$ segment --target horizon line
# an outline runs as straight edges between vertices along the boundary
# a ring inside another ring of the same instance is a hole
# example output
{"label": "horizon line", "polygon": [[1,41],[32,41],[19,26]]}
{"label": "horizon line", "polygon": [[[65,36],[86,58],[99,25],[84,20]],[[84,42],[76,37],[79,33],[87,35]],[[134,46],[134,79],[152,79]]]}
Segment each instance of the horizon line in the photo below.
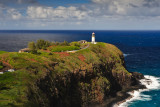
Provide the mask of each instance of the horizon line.
{"label": "horizon line", "polygon": [[110,30],[112,29],[105,29],[107,30],[103,29],[102,30],[98,29],[0,29],[0,31],[83,31],[81,30],[86,31],[92,31],[90,30],[94,31],[92,30],[99,31],[160,31],[160,29],[116,29]]}

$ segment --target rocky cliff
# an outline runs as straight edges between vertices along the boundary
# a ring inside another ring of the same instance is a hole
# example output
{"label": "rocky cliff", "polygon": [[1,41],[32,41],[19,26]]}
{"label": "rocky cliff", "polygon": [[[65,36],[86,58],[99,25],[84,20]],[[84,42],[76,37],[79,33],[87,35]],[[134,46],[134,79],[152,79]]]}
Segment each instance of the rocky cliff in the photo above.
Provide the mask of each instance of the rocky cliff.
{"label": "rocky cliff", "polygon": [[[116,97],[121,97],[121,94],[126,91],[139,88],[139,79],[143,78],[143,75],[138,73],[131,73],[126,70],[125,65],[123,53],[119,49],[113,45],[104,43],[98,43],[94,45],[92,43],[87,49],[81,50],[75,53],[54,53],[51,55],[34,55],[27,53],[10,53],[0,56],[0,59],[9,63],[18,71],[16,73],[10,74],[14,77],[18,75],[18,80],[13,87],[14,87],[17,93],[13,96],[16,98],[11,100],[13,101],[5,104],[10,104],[16,106],[22,106],[55,107],[81,107],[101,105],[104,106],[111,106],[113,102],[117,101]],[[5,88],[1,86],[1,94],[5,95],[4,92]],[[8,90],[12,90],[12,88],[8,88]]]}

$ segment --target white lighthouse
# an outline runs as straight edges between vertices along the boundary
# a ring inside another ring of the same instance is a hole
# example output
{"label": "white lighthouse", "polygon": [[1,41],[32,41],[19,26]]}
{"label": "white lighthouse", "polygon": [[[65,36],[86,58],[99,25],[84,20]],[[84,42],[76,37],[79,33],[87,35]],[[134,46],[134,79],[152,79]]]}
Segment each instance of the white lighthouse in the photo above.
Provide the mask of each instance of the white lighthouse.
{"label": "white lighthouse", "polygon": [[90,43],[95,44],[96,44],[95,39],[95,33],[93,31],[92,36],[92,42]]}

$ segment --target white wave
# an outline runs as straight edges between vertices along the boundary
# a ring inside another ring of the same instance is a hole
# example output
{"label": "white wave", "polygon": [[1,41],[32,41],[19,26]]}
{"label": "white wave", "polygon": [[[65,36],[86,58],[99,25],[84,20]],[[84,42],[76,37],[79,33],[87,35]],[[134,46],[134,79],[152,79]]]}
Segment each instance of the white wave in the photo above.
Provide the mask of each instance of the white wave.
{"label": "white wave", "polygon": [[138,100],[143,101],[148,101],[152,100],[152,97],[150,95],[146,95],[141,92],[145,92],[143,91],[159,90],[160,88],[160,77],[156,77],[147,75],[143,76],[146,78],[141,80],[140,79],[141,84],[145,85],[147,89],[141,89],[131,92],[128,93],[132,96],[134,96],[132,98],[123,103],[119,105],[114,105],[114,107],[129,107],[127,106],[133,103],[133,102]]}
{"label": "white wave", "polygon": [[130,55],[132,54],[123,54],[125,58],[126,57]]}
{"label": "white wave", "polygon": [[146,79],[144,79],[140,80],[141,83],[146,86],[148,90],[155,90],[160,89],[160,77],[157,77],[146,75],[145,76]]}

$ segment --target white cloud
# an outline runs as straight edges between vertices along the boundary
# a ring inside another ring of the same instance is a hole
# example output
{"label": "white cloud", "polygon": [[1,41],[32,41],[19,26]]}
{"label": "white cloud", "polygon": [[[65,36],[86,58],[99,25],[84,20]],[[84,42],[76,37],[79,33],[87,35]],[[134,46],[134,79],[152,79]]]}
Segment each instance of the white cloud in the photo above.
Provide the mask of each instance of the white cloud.
{"label": "white cloud", "polygon": [[11,8],[13,9],[8,9],[7,12],[7,16],[12,19],[15,20],[17,20],[21,18],[22,16],[20,12],[15,9]]}
{"label": "white cloud", "polygon": [[[75,26],[75,27],[80,26],[84,27],[89,26],[89,30],[92,27],[98,27],[105,26],[105,24],[110,27],[110,26],[114,27],[119,24],[129,23],[129,27],[132,23],[138,24],[149,23],[154,22],[156,25],[160,18],[160,0],[91,0],[91,2],[87,4],[77,5],[71,5],[68,7],[63,6],[53,7],[49,7],[46,5],[33,5],[34,3],[38,3],[37,0],[14,0],[11,2],[16,1],[15,5],[24,4],[28,4],[24,6],[26,7],[21,8],[21,7],[18,8],[6,6],[9,1],[11,0],[0,0],[0,21],[6,23],[13,22],[13,26],[15,23],[19,23],[23,26],[30,28],[31,27],[35,28],[37,27],[50,28],[59,26],[59,28],[66,27],[66,30],[70,25],[70,27]],[[1,5],[4,5],[3,10]]]}
{"label": "white cloud", "polygon": [[14,4],[34,4],[38,3],[38,0],[0,0],[0,4],[2,4],[6,6],[9,4],[13,3]]}
{"label": "white cloud", "polygon": [[70,7],[66,7],[60,6],[56,8],[50,7],[44,7],[40,6],[36,7],[31,6],[27,8],[27,12],[28,18],[33,19],[42,19],[51,21],[56,20],[81,20],[86,19],[84,18],[88,17],[88,15],[86,11],[82,11],[77,9],[77,8],[72,6]]}
{"label": "white cloud", "polygon": [[94,9],[97,10],[97,9],[101,10],[101,15],[115,15],[132,16],[150,16],[148,17],[153,16],[153,17],[155,16],[159,16],[160,14],[160,0],[92,0],[92,1],[94,5]]}

